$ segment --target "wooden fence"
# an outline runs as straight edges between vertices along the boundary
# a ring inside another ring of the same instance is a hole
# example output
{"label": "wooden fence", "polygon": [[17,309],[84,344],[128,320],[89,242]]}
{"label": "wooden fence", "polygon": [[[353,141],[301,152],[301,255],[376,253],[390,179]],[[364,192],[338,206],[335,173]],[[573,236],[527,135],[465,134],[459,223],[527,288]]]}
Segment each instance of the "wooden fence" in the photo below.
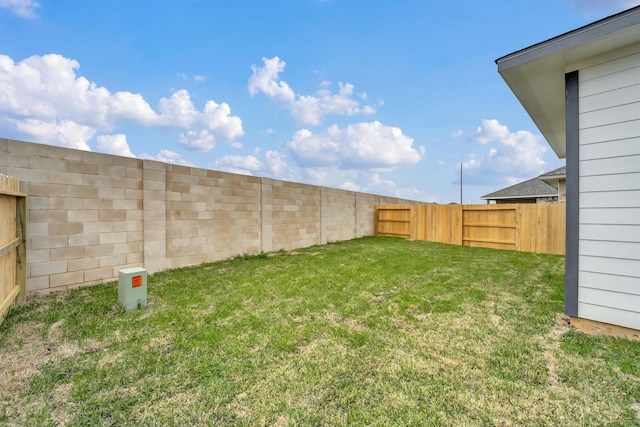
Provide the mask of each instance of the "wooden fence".
{"label": "wooden fence", "polygon": [[453,244],[541,253],[565,254],[565,203],[557,204],[511,204],[489,205],[447,205],[427,204],[405,205],[376,205],[376,217],[375,234],[382,236],[398,236],[411,239]]}
{"label": "wooden fence", "polygon": [[26,195],[19,191],[19,180],[0,174],[0,323],[1,323],[12,304],[22,302],[26,294],[26,270],[27,266],[26,257]]}

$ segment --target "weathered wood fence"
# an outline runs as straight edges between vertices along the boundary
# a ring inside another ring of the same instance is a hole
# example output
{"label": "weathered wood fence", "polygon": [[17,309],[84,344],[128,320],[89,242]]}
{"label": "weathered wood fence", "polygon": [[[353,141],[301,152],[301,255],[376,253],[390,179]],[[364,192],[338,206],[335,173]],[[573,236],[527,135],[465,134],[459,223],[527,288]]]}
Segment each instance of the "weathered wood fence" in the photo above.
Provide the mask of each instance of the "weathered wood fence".
{"label": "weathered wood fence", "polygon": [[0,174],[0,324],[13,302],[20,303],[26,295],[26,226],[27,222],[26,213],[26,195],[19,191],[19,180]]}
{"label": "weathered wood fence", "polygon": [[427,204],[405,205],[376,205],[376,217],[375,234],[382,236],[398,236],[411,239],[453,244],[541,253],[565,254],[565,204],[511,204],[489,205],[447,205]]}

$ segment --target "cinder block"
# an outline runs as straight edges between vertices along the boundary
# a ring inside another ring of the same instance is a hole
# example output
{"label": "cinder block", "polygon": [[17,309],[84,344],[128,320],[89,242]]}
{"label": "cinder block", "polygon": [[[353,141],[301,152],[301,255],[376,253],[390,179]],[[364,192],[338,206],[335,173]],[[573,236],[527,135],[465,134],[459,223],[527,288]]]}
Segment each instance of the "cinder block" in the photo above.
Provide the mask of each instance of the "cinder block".
{"label": "cinder block", "polygon": [[99,221],[124,221],[126,218],[126,211],[122,210],[117,210],[114,209],[110,210],[99,210],[99,213],[98,217]]}
{"label": "cinder block", "polygon": [[127,253],[127,264],[143,264],[144,262],[143,252],[129,252],[131,253]]}
{"label": "cinder block", "polygon": [[80,222],[94,222],[98,220],[98,210],[78,209],[68,211],[67,216],[69,221]]}
{"label": "cinder block", "polygon": [[37,263],[29,264],[29,276],[31,277],[49,275],[59,273],[67,272],[67,261],[50,261],[43,263]]}
{"label": "cinder block", "polygon": [[75,272],[70,272],[58,274],[52,274],[49,279],[50,283],[50,287],[67,286],[82,283],[84,279],[84,275],[82,271],[73,271]]}
{"label": "cinder block", "polygon": [[49,262],[49,249],[41,249],[35,250],[30,248],[27,252],[27,259],[29,263]]}
{"label": "cinder block", "polygon": [[67,269],[69,272],[76,271],[81,271],[98,268],[99,266],[99,257],[85,257],[73,260],[68,260],[68,264]]}
{"label": "cinder block", "polygon": [[59,197],[49,197],[49,208],[52,209],[66,210],[75,209],[82,209],[84,205],[84,200],[79,198]]}
{"label": "cinder block", "polygon": [[67,236],[33,236],[27,238],[28,249],[36,250],[41,249],[59,248],[67,246]]}
{"label": "cinder block", "polygon": [[111,279],[115,278],[113,267],[103,267],[84,271],[84,278],[85,282],[92,282]]}
{"label": "cinder block", "polygon": [[58,184],[53,184],[46,182],[31,182],[28,188],[29,190],[29,195],[38,196],[58,197],[62,197],[66,196],[67,192],[66,185]]}
{"label": "cinder block", "polygon": [[165,183],[164,181],[156,180],[145,180],[144,183],[144,189],[145,191],[150,190],[156,190],[156,191],[160,190],[164,191],[165,189]]}
{"label": "cinder block", "polygon": [[117,156],[87,151],[82,151],[82,158],[83,162],[87,163],[106,164],[113,164],[113,159]]}
{"label": "cinder block", "polygon": [[142,226],[142,221],[127,221],[126,217],[121,221],[115,222],[112,227],[112,231],[116,232],[120,232],[125,231],[125,232],[132,231],[137,231],[141,230]]}
{"label": "cinder block", "polygon": [[113,156],[112,161],[113,166],[122,166],[126,168],[135,170],[141,168],[142,162],[140,159],[128,157],[120,156]]}
{"label": "cinder block", "polygon": [[113,177],[113,183],[114,187],[118,188],[129,189],[142,189],[142,181],[139,179],[134,179],[123,177]]}
{"label": "cinder block", "polygon": [[69,185],[67,188],[67,192],[66,194],[68,197],[86,199],[94,199],[98,197],[98,188],[89,186],[79,185]]}
{"label": "cinder block", "polygon": [[56,158],[39,156],[30,156],[29,161],[29,168],[39,170],[45,170],[51,172],[67,172],[67,162],[64,160]]}
{"label": "cinder block", "polygon": [[143,212],[140,208],[140,210],[127,210],[126,213],[126,220],[129,221],[142,221],[143,219]]}
{"label": "cinder block", "polygon": [[126,232],[113,232],[109,233],[100,233],[100,244],[118,243],[122,243],[127,241],[126,237]]}
{"label": "cinder block", "polygon": [[142,167],[145,172],[151,170],[162,171],[164,176],[164,172],[169,165],[170,167],[170,165],[156,161],[144,159],[142,161]]}
{"label": "cinder block", "polygon": [[[166,177],[166,172],[162,169],[156,170],[150,169],[145,167],[143,170],[143,179],[145,182],[144,188],[148,188],[146,186],[146,182],[149,181],[159,181],[164,182]],[[147,161],[145,159],[145,166]]]}
{"label": "cinder block", "polygon": [[84,233],[89,234],[109,233],[113,231],[113,227],[116,222],[104,222],[95,221],[91,222],[84,222]]}
{"label": "cinder block", "polygon": [[97,233],[92,233],[90,234],[85,232],[84,234],[69,235],[67,239],[68,239],[68,246],[87,246],[100,244],[100,238],[101,234]]}
{"label": "cinder block", "polygon": [[101,210],[106,209],[113,209],[113,200],[109,199],[91,199],[85,198],[87,199],[83,199],[83,208],[88,209],[97,209]]}
{"label": "cinder block", "polygon": [[49,260],[53,261],[60,260],[67,260],[81,258],[84,254],[84,247],[80,246],[73,246],[75,247],[55,248],[49,250]]}
{"label": "cinder block", "polygon": [[71,161],[67,163],[66,170],[71,173],[85,175],[96,175],[99,173],[97,164],[91,163],[85,161],[81,162],[75,161]]}
{"label": "cinder block", "polygon": [[29,186],[33,183],[49,183],[49,173],[45,170],[39,170],[29,169],[28,166],[24,168],[14,167],[18,165],[12,163],[8,163],[7,171],[6,174],[24,182]]}
{"label": "cinder block", "polygon": [[104,256],[99,258],[100,267],[115,266],[123,266],[126,262],[126,253],[119,253],[119,254]]}
{"label": "cinder block", "polygon": [[[125,166],[109,164],[111,165],[103,164],[98,164],[98,175],[109,176],[113,178],[118,177],[123,179],[126,175],[126,170]],[[112,158],[116,158],[115,156]]]}
{"label": "cinder block", "polygon": [[10,152],[31,155],[38,155],[46,157],[49,156],[49,151],[51,147],[43,144],[39,144],[21,141],[12,140],[8,140],[8,151]]}
{"label": "cinder block", "polygon": [[109,255],[114,253],[114,244],[105,244],[101,245],[92,245],[84,247],[86,257],[97,257]]}
{"label": "cinder block", "polygon": [[35,277],[27,277],[27,291],[40,291],[49,288],[49,276],[39,276]]}
{"label": "cinder block", "polygon": [[113,185],[112,178],[109,176],[92,175],[84,174],[83,177],[83,185],[98,187],[107,187],[111,188]]}
{"label": "cinder block", "polygon": [[83,224],[78,222],[67,222],[65,223],[50,223],[48,228],[50,236],[65,235],[75,235],[83,233]]}
{"label": "cinder block", "polygon": [[107,199],[125,199],[125,190],[122,188],[117,188],[117,186],[113,186],[111,187],[102,187],[98,188],[98,198]]}

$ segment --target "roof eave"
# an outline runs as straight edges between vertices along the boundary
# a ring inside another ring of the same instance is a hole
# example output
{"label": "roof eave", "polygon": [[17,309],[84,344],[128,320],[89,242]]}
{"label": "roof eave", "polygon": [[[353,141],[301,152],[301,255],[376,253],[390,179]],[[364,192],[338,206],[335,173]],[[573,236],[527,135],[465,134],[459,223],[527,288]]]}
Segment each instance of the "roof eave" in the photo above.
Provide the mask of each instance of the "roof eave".
{"label": "roof eave", "polygon": [[558,156],[563,159],[566,154],[565,121],[565,73],[570,70],[571,65],[608,52],[636,44],[640,39],[640,6],[628,10],[497,59],[498,71]]}

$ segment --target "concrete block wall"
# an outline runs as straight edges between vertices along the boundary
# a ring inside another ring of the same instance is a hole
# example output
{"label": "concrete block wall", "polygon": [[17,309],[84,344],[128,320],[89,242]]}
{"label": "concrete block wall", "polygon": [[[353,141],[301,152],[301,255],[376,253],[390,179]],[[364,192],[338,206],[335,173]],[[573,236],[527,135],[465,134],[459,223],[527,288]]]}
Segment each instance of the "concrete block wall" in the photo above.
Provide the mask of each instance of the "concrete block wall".
{"label": "concrete block wall", "polygon": [[272,180],[271,185],[271,226],[273,235],[272,240],[271,251],[288,250],[315,245],[321,243],[321,235],[320,210],[321,204],[320,187],[284,181]]}
{"label": "concrete block wall", "polygon": [[407,200],[176,165],[4,139],[0,139],[0,172],[21,180],[21,191],[28,193],[27,287],[28,291],[46,291],[115,280],[120,269],[143,266],[151,272],[224,259],[240,254],[288,250],[374,234],[374,208],[376,204],[407,204]]}
{"label": "concrete block wall", "polygon": [[27,262],[27,290],[44,290],[112,279],[117,276],[119,269],[140,265],[144,260],[143,228],[140,160],[7,140],[0,140],[0,171],[21,180],[22,191],[28,194]]}

